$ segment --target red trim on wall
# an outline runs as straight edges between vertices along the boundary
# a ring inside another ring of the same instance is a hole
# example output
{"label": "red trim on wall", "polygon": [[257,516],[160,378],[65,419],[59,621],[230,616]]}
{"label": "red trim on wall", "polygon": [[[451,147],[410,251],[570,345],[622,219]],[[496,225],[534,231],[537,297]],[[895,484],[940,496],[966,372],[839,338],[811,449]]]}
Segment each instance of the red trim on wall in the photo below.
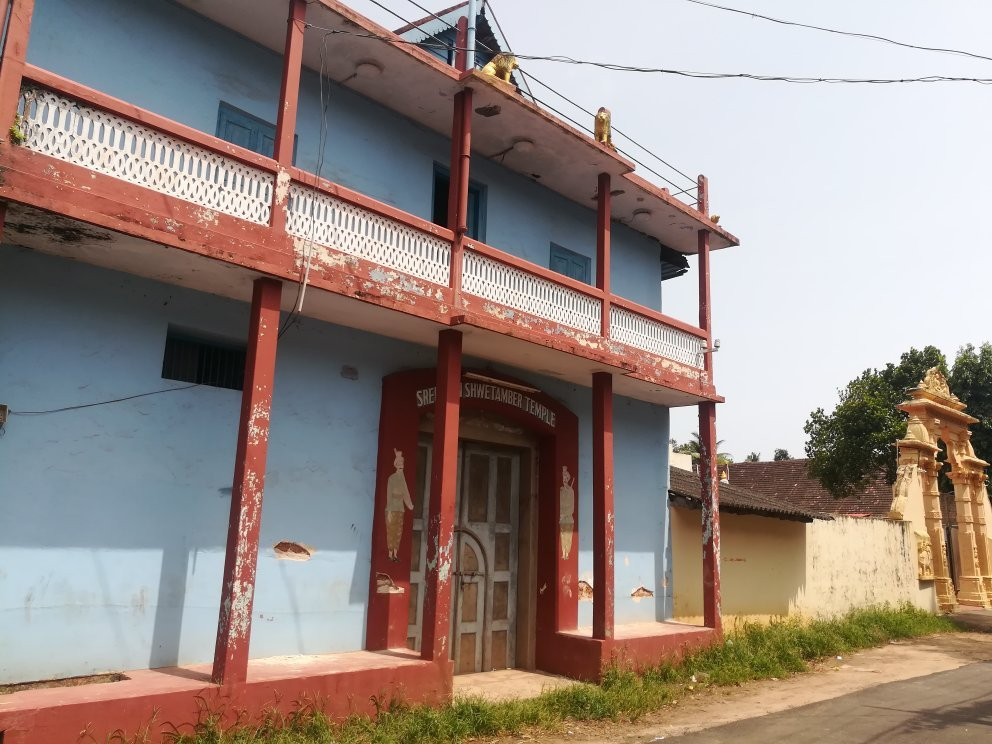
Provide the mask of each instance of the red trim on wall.
{"label": "red trim on wall", "polygon": [[271,405],[273,391],[282,283],[266,278],[255,280],[252,298],[241,412],[238,434],[225,561],[212,679],[218,685],[244,682],[247,676],[254,590],[266,465]]}

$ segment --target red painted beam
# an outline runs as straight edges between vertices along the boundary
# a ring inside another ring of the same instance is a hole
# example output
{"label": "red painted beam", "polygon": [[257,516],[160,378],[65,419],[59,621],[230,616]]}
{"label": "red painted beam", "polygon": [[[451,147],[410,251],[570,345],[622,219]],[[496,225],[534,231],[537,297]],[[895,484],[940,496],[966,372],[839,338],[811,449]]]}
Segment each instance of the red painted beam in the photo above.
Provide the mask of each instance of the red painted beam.
{"label": "red painted beam", "polygon": [[9,3],[9,15],[0,66],[0,139],[5,140],[9,138],[8,130],[13,124],[18,105],[33,12],[34,0],[6,0],[3,8],[5,14]]}
{"label": "red painted beam", "polygon": [[593,594],[593,624],[592,635],[594,639],[608,640],[614,638],[614,558],[615,554],[614,535],[615,521],[614,508],[613,407],[612,374],[598,372],[593,374]]}
{"label": "red painted beam", "polygon": [[597,277],[596,286],[603,292],[601,334],[605,339],[610,337],[610,298],[611,255],[610,251],[611,243],[611,179],[609,173],[599,173],[598,181],[597,202]]}
{"label": "red painted beam", "polygon": [[247,673],[251,622],[272,396],[274,380],[281,291],[281,283],[268,278],[255,279],[252,302],[241,414],[239,428],[221,601],[212,677],[214,684],[244,683]]}
{"label": "red painted beam", "polygon": [[456,562],[454,554],[454,534],[461,379],[462,333],[452,330],[443,330],[439,334],[435,409],[428,516],[425,591],[423,610],[421,657],[445,665],[450,655],[448,640],[450,634],[451,582]]}
{"label": "red painted beam", "polygon": [[[281,85],[274,146],[274,158],[284,170],[292,167],[303,51],[307,0],[289,0],[286,37],[284,49]],[[273,229],[279,232],[285,232],[286,218],[285,207],[289,182],[288,174],[281,170],[273,194],[271,221]]]}

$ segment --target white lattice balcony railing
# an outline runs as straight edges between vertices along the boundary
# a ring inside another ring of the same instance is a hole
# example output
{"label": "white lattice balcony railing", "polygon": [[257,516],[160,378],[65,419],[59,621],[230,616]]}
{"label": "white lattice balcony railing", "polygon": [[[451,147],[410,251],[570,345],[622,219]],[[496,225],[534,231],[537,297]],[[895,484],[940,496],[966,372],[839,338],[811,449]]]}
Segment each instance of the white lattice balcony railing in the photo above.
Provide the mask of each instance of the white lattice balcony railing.
{"label": "white lattice balcony railing", "polygon": [[449,283],[451,247],[447,241],[394,219],[358,206],[300,184],[293,183],[290,188],[287,210],[287,232],[292,235],[446,287]]}
{"label": "white lattice balcony railing", "polygon": [[649,318],[617,305],[611,305],[610,310],[610,335],[612,339],[636,348],[697,368],[703,368],[704,339],[680,329]]}
{"label": "white lattice balcony railing", "polygon": [[462,287],[464,292],[523,312],[590,333],[600,334],[602,305],[600,300],[575,290],[470,250],[465,250],[463,257]]}
{"label": "white lattice balcony railing", "polygon": [[274,182],[274,175],[117,115],[90,107],[46,89],[27,87],[22,90],[22,130],[25,136],[24,146],[40,153],[223,213],[262,225],[269,224]]}

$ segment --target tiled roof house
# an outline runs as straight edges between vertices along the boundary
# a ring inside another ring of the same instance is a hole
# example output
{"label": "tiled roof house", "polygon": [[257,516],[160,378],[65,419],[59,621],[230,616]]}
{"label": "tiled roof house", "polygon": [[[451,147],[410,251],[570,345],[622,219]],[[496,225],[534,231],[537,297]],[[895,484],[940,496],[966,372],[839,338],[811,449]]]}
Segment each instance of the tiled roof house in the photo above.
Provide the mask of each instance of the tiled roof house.
{"label": "tiled roof house", "polygon": [[[807,458],[781,461],[732,463],[729,467],[729,480],[733,487],[741,488],[815,512],[858,517],[884,518],[890,509],[892,497],[891,487],[884,474],[880,473],[870,481],[865,491],[857,497],[839,499],[830,494],[818,481],[807,473]],[[727,489],[727,484],[721,484],[721,496]]]}

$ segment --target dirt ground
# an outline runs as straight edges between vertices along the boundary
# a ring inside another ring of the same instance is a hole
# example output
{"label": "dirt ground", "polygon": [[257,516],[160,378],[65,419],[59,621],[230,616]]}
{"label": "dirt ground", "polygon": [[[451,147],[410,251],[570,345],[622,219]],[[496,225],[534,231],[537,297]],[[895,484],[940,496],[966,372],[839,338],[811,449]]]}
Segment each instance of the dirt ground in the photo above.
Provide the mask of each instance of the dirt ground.
{"label": "dirt ground", "polygon": [[530,734],[496,740],[503,744],[539,741],[545,744],[571,744],[575,742],[616,742],[624,744],[670,740],[685,734],[736,721],[759,716],[834,698],[881,684],[910,679],[959,668],[976,662],[992,660],[992,635],[985,633],[959,633],[892,642],[885,646],[818,663],[812,671],[784,679],[765,680],[727,688],[697,688],[690,696],[632,723],[570,723],[566,730],[557,734]]}

